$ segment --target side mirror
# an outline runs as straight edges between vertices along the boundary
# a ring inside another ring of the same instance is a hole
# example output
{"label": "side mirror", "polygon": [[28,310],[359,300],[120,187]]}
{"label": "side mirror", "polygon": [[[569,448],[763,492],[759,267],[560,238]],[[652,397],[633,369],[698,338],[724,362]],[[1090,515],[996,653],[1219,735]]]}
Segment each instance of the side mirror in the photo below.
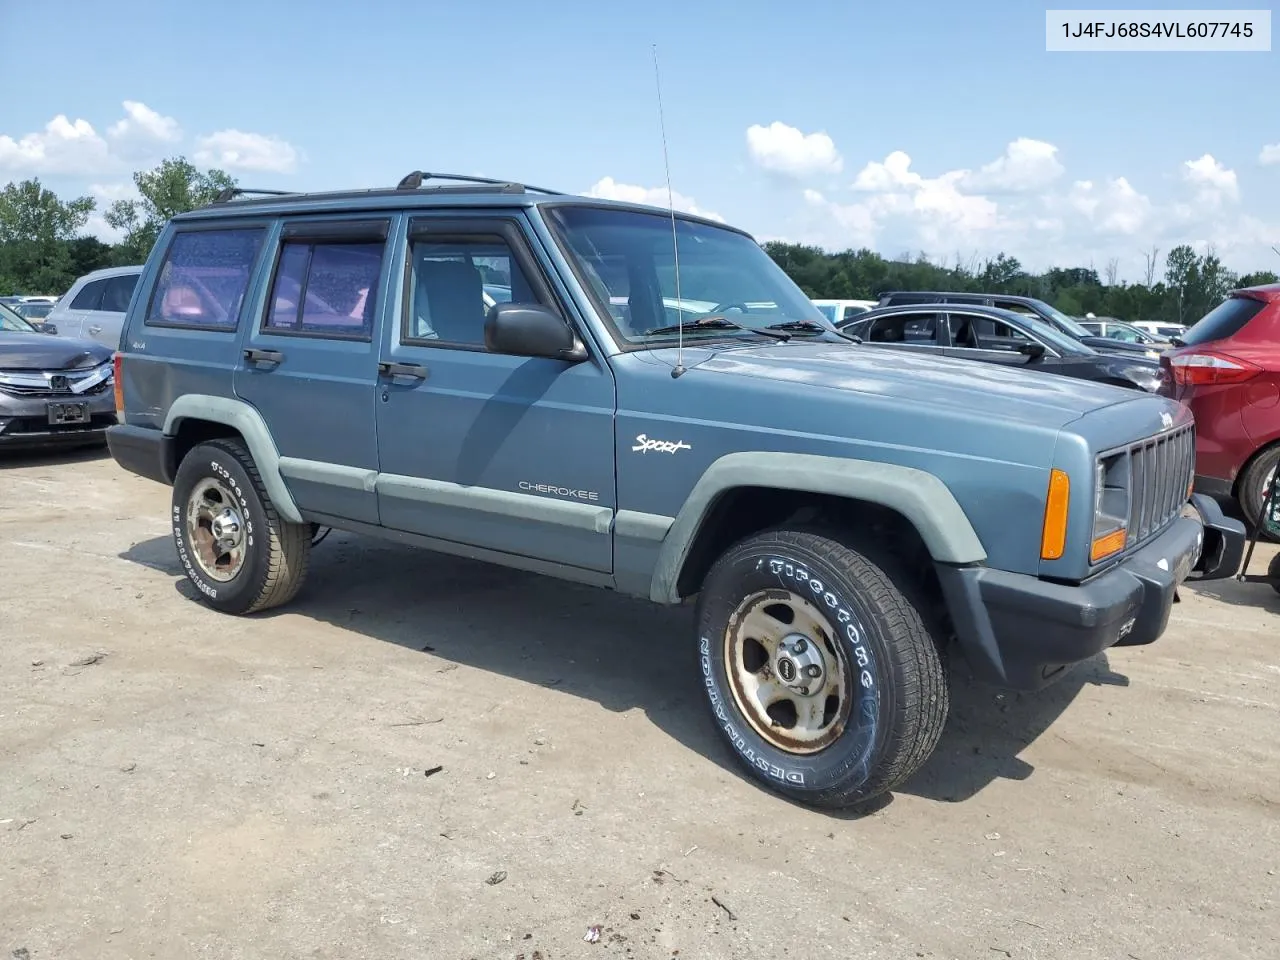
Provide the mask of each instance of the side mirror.
{"label": "side mirror", "polygon": [[1043,357],[1045,353],[1045,348],[1043,344],[1032,341],[1019,346],[1018,351],[1023,355],[1027,356],[1031,362],[1037,361]]}
{"label": "side mirror", "polygon": [[505,302],[496,304],[488,311],[484,331],[486,347],[493,352],[519,356],[536,357],[578,362],[588,358],[585,347],[562,318],[542,305]]}

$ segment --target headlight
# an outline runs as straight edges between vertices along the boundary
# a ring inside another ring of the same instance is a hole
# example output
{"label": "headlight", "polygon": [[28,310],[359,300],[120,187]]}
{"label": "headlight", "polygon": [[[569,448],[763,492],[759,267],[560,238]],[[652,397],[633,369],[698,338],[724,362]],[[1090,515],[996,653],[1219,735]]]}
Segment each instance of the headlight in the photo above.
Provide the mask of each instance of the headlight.
{"label": "headlight", "polygon": [[1149,392],[1157,392],[1161,384],[1162,380],[1160,369],[1143,366],[1133,366],[1124,368],[1122,372],[1124,376],[1136,385]]}
{"label": "headlight", "polygon": [[1094,521],[1090,552],[1090,563],[1096,563],[1123,550],[1127,542],[1127,525],[1130,497],[1127,456],[1122,453],[1099,459],[1095,466],[1094,489]]}

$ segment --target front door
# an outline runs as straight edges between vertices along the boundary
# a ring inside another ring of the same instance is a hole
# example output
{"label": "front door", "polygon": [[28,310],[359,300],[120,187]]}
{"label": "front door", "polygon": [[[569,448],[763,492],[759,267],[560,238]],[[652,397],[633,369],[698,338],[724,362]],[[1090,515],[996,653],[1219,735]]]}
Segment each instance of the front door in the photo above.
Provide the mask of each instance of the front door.
{"label": "front door", "polygon": [[588,360],[576,362],[496,354],[485,347],[486,288],[509,290],[512,302],[543,304],[569,319],[571,313],[538,259],[519,215],[417,215],[409,222],[402,310],[383,338],[377,418],[380,470],[376,488],[382,525],[443,540],[604,573],[612,570],[611,524],[615,506],[614,421],[616,402],[611,369],[593,350]]}
{"label": "front door", "polygon": [[[948,313],[950,344],[945,351],[950,356],[1016,367],[1026,367],[1032,362],[1030,356],[1022,350],[1034,342],[1025,333],[1002,321],[985,315],[952,312]],[[1051,358],[1054,354],[1046,349],[1045,358]]]}
{"label": "front door", "polygon": [[[296,218],[283,224],[265,291],[261,292],[235,377],[235,392],[262,413],[281,457],[280,470],[301,512],[319,522],[329,518],[374,524],[379,522],[375,486],[379,461],[374,416],[377,364],[374,331],[387,294],[390,218],[368,218]],[[205,282],[217,282],[216,267]]]}

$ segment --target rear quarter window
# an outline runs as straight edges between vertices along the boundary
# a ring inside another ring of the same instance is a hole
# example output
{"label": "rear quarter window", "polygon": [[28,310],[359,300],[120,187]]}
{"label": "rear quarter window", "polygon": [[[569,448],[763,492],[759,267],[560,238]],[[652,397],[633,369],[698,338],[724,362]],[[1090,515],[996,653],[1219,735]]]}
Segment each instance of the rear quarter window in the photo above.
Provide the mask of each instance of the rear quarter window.
{"label": "rear quarter window", "polygon": [[176,233],[166,252],[150,302],[146,320],[146,325],[231,331],[237,327],[244,298],[265,234],[263,227],[219,230],[192,230]]}
{"label": "rear quarter window", "polygon": [[1264,302],[1245,297],[1231,297],[1220,304],[1195,323],[1181,338],[1186,345],[1196,345],[1226,339],[1238,333],[1266,306]]}

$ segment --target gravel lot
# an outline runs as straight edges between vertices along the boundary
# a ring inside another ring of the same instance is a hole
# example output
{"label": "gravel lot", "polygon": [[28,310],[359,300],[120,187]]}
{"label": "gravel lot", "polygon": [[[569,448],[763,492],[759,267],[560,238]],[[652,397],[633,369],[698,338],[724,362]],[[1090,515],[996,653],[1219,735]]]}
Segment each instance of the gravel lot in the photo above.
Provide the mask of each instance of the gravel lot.
{"label": "gravel lot", "polygon": [[[254,618],[233,619],[205,609],[180,577],[166,523],[168,489],[129,475],[100,453],[0,460],[0,958],[576,958],[1049,958],[1280,957],[1280,599],[1267,585],[1226,581],[1186,591],[1161,642],[1099,657],[1040,695],[1002,694],[957,674],[953,713],[939,753],[906,788],[863,817],[825,815],[790,805],[737,776],[708,719],[697,683],[688,609],[669,610],[524,574],[334,534],[316,552],[307,589],[291,607]],[[1251,569],[1261,573],[1274,549],[1261,546]],[[591,924],[602,927],[598,944],[583,941]]]}

